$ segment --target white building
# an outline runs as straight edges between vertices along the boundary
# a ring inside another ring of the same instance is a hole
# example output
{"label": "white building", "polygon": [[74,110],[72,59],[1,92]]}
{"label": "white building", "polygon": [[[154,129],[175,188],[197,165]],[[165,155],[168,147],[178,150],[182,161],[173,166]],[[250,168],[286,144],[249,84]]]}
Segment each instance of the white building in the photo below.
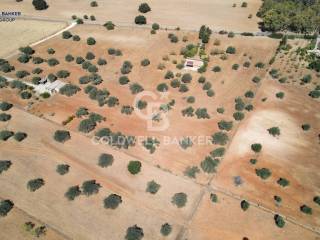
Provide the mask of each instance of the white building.
{"label": "white building", "polygon": [[184,65],[184,69],[188,70],[197,71],[198,71],[198,69],[204,65],[203,61],[199,59],[195,59],[187,58]]}

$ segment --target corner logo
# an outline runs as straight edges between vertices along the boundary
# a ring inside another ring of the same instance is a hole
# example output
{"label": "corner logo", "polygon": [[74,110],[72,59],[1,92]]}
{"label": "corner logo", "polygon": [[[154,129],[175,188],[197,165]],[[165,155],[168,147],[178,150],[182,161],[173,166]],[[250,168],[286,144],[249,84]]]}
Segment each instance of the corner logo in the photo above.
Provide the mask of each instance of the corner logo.
{"label": "corner logo", "polygon": [[[160,93],[160,96],[156,94],[153,92],[147,91],[143,91],[136,95],[133,105],[134,106],[135,114],[140,118],[147,121],[147,129],[150,131],[165,131],[169,126],[169,120],[167,115],[169,109],[167,105],[164,101],[168,99],[169,92]],[[148,102],[146,109],[144,110],[139,109],[138,106],[139,101],[140,101],[147,98],[151,98],[153,101]]]}

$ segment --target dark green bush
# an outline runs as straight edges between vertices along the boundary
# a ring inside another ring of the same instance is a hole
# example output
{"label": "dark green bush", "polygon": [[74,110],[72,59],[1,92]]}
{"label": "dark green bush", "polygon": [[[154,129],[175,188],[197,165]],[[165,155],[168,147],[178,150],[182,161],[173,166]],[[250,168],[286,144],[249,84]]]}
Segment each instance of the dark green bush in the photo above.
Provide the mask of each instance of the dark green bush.
{"label": "dark green bush", "polygon": [[100,66],[108,64],[107,63],[107,61],[105,59],[99,58],[97,62],[97,64]]}
{"label": "dark green bush", "polygon": [[305,131],[307,131],[311,128],[310,124],[302,124],[301,128]]}
{"label": "dark green bush", "polygon": [[279,228],[283,228],[285,226],[285,222],[282,216],[281,216],[277,214],[274,216],[275,223]]}
{"label": "dark green bush", "polygon": [[146,193],[147,192],[148,192],[152,194],[156,194],[159,190],[161,186],[153,180],[147,183]]}
{"label": "dark green bush", "polygon": [[52,48],[48,48],[47,51],[47,53],[51,55],[55,54],[55,50]]}
{"label": "dark green bush", "polygon": [[36,52],[35,51],[32,47],[28,46],[24,47],[20,47],[19,50],[19,51],[27,55],[32,55]]}
{"label": "dark green bush", "polygon": [[255,152],[255,153],[259,153],[262,149],[262,145],[259,143],[255,143],[251,145],[251,150]]}
{"label": "dark green bush", "polygon": [[39,189],[43,186],[44,186],[45,182],[42,178],[37,178],[35,179],[29,180],[27,184],[27,187],[29,191],[34,192]]}
{"label": "dark green bush", "polygon": [[271,135],[275,137],[275,136],[279,136],[280,134],[280,128],[278,127],[272,127],[266,130],[269,132],[270,136]]}
{"label": "dark green bush", "polygon": [[20,71],[17,71],[16,73],[16,77],[20,79],[25,77],[31,74],[27,71],[23,70]]}
{"label": "dark green bush", "polygon": [[181,79],[182,82],[185,83],[190,83],[192,79],[192,78],[191,74],[187,73],[183,74],[183,75]]}
{"label": "dark green bush", "polygon": [[0,176],[3,172],[8,171],[9,168],[11,167],[12,163],[11,161],[7,160],[0,160]]}
{"label": "dark green bush", "polygon": [[257,176],[261,177],[260,178],[264,180],[270,177],[272,173],[271,172],[269,169],[265,168],[259,168],[261,169],[256,169],[255,171]]}
{"label": "dark green bush", "polygon": [[62,38],[64,39],[68,39],[72,37],[72,34],[68,31],[64,31],[62,34]]}
{"label": "dark green bush", "polygon": [[20,93],[21,98],[24,99],[29,99],[33,96],[32,95],[31,93],[27,91],[24,91]]}
{"label": "dark green bush", "polygon": [[137,161],[130,161],[127,167],[128,171],[133,175],[134,175],[138,174],[141,170],[142,164],[141,166],[141,162]]}
{"label": "dark green bush", "polygon": [[144,88],[140,85],[138,83],[134,83],[129,86],[131,87],[129,87],[132,94],[136,94],[140,92],[144,91]]}
{"label": "dark green bush", "polygon": [[29,62],[29,61],[31,58],[32,57],[26,54],[22,54],[18,57],[18,61],[21,63],[25,63]]}
{"label": "dark green bush", "polygon": [[98,165],[101,167],[105,168],[111,166],[113,164],[114,158],[111,154],[109,154],[103,153],[105,154],[101,154],[99,157]]}
{"label": "dark green bush", "polygon": [[201,162],[200,166],[204,172],[208,173],[212,173],[216,171],[216,167],[217,167],[220,161],[217,159],[215,159],[209,156],[208,156]]}
{"label": "dark green bush", "polygon": [[35,9],[38,10],[44,10],[48,8],[49,7],[46,1],[44,0],[32,0],[32,3]]}
{"label": "dark green bush", "polygon": [[249,202],[245,201],[247,200],[242,200],[240,204],[242,210],[245,211],[249,208],[250,205]]}
{"label": "dark green bush", "polygon": [[80,91],[80,88],[78,86],[71,84],[67,84],[65,85],[59,90],[60,94],[65,95],[70,97],[71,96],[75,94],[79,91]]}
{"label": "dark green bush", "polygon": [[212,68],[212,71],[215,72],[221,72],[221,67],[220,66],[216,66]]}
{"label": "dark green bush", "polygon": [[173,195],[171,202],[173,204],[179,208],[181,208],[185,206],[187,202],[187,195],[185,193],[181,192],[179,193],[177,193]]}
{"label": "dark green bush", "polygon": [[277,94],[276,92],[276,97],[280,99],[283,99],[285,94],[282,92],[278,92]]}
{"label": "dark green bush", "polygon": [[136,16],[135,19],[135,23],[139,25],[142,25],[147,23],[146,17],[142,16],[144,15],[138,15],[140,16]]}
{"label": "dark green bush", "polygon": [[129,61],[125,61],[122,66],[121,69],[121,73],[124,74],[129,74],[132,70],[133,66],[131,62]]}
{"label": "dark green bush", "polygon": [[85,119],[81,121],[79,125],[78,130],[84,133],[88,133],[95,129],[96,125],[96,122],[90,119]]}
{"label": "dark green bush", "polygon": [[150,6],[146,3],[142,3],[141,5],[140,3],[138,10],[140,10],[138,11],[142,13],[146,13],[150,11],[151,11],[151,10]]}
{"label": "dark green bush", "polygon": [[0,203],[0,217],[4,217],[7,216],[7,215],[11,210],[14,206],[14,203],[10,200],[1,200]]}
{"label": "dark green bush", "polygon": [[160,29],[160,25],[157,23],[153,23],[152,25],[152,29],[155,30],[155,31]]}
{"label": "dark green bush", "polygon": [[114,30],[115,24],[111,21],[107,21],[104,25],[104,27],[108,30]]}
{"label": "dark green bush", "polygon": [[92,37],[88,37],[90,38],[87,38],[87,44],[90,45],[95,45],[96,44],[96,40]]}
{"label": "dark green bush", "polygon": [[0,113],[0,121],[5,122],[5,121],[9,121],[11,119],[11,115],[9,114],[4,113]]}
{"label": "dark green bush", "polygon": [[68,54],[65,56],[65,60],[68,62],[70,62],[74,61],[74,57],[70,54]]}
{"label": "dark green bush", "polygon": [[175,78],[174,77],[174,73],[172,71],[168,70],[166,73],[164,78],[167,79]]}
{"label": "dark green bush", "polygon": [[27,138],[27,134],[23,132],[16,132],[13,137],[14,137],[15,140],[19,142],[20,142]]}
{"label": "dark green bush", "polygon": [[234,47],[230,46],[226,49],[226,53],[231,54],[235,54],[236,53],[236,49]]}
{"label": "dark green bush", "polygon": [[81,188],[82,189],[82,193],[87,196],[94,195],[92,194],[97,194],[99,192],[99,188],[102,186],[94,180],[87,180],[89,181],[84,181]]}
{"label": "dark green bush", "polygon": [[75,41],[80,41],[81,40],[80,36],[76,35],[73,35],[72,40]]}
{"label": "dark green bush", "polygon": [[56,171],[56,172],[60,174],[60,175],[64,175],[68,173],[69,171],[70,166],[66,164],[59,164],[58,166],[57,164]]}
{"label": "dark green bush", "polygon": [[71,139],[71,136],[69,131],[61,130],[57,130],[54,134],[54,139],[55,141],[63,143],[66,142],[66,141]]}
{"label": "dark green bush", "polygon": [[168,236],[172,231],[172,226],[170,224],[166,223],[162,225],[160,231],[163,236]]}
{"label": "dark green bush", "polygon": [[79,187],[80,186],[75,185],[77,186],[74,186],[70,187],[64,195],[69,201],[71,201],[75,199],[77,197],[81,195],[81,191]]}
{"label": "dark green bush", "polygon": [[222,132],[217,132],[212,135],[212,140],[213,144],[224,145],[226,145],[229,139],[228,135],[226,133]]}
{"label": "dark green bush", "polygon": [[300,211],[306,214],[311,215],[312,215],[312,208],[304,204],[305,205],[300,206]]}
{"label": "dark green bush", "polygon": [[160,92],[164,92],[168,91],[169,88],[166,83],[162,83],[157,86],[157,90]]}
{"label": "dark green bush", "polygon": [[111,194],[106,198],[104,200],[104,207],[107,209],[115,209],[122,203],[122,199],[121,196],[120,196],[116,194]]}
{"label": "dark green bush", "polygon": [[290,183],[287,179],[283,178],[279,178],[277,182],[280,186],[285,187],[289,185]]}
{"label": "dark green bush", "polygon": [[232,121],[228,121],[222,120],[218,122],[218,126],[220,130],[224,130],[229,131],[231,130],[233,126],[233,122]]}
{"label": "dark green bush", "polygon": [[14,132],[6,130],[2,130],[1,132],[0,130],[0,140],[5,141],[6,141],[15,134],[14,133]]}
{"label": "dark green bush", "polygon": [[129,227],[127,230],[125,238],[127,240],[141,240],[144,236],[143,229],[139,227],[136,225]]}
{"label": "dark green bush", "polygon": [[0,110],[2,111],[6,111],[10,110],[13,106],[13,104],[12,104],[4,101],[0,103]]}

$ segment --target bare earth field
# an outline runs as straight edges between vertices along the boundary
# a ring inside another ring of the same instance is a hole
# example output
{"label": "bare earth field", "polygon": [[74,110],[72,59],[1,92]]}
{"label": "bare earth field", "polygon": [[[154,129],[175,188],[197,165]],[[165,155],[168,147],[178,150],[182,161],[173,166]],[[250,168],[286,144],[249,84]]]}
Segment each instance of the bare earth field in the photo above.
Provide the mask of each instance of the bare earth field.
{"label": "bare earth field", "polygon": [[[99,57],[105,58],[109,64],[99,67],[99,73],[105,81],[99,85],[99,89],[106,88],[112,93],[110,94],[119,98],[120,105],[112,108],[105,106],[101,108],[82,91],[73,97],[74,101],[70,101],[68,97],[57,95],[47,101],[34,105],[31,111],[35,113],[60,124],[70,116],[74,114],[79,107],[84,106],[93,112],[97,112],[106,117],[106,122],[99,123],[99,127],[108,127],[115,131],[121,131],[127,135],[140,136],[155,136],[162,143],[167,135],[181,138],[185,136],[210,136],[219,129],[217,124],[220,120],[233,121],[234,99],[249,90],[255,90],[258,86],[250,80],[255,76],[263,77],[266,73],[265,69],[260,70],[254,67],[255,63],[271,58],[273,53],[270,49],[276,49],[277,41],[265,38],[247,38],[243,41],[244,37],[229,38],[217,35],[213,36],[222,42],[220,46],[213,46],[213,40],[208,46],[207,53],[214,49],[224,50],[229,46],[235,46],[237,50],[236,54],[228,56],[228,60],[222,60],[217,56],[212,56],[208,68],[218,65],[222,68],[222,72],[216,73],[208,71],[204,75],[212,85],[215,95],[211,98],[207,96],[201,85],[197,80],[201,75],[197,73],[192,73],[193,79],[188,86],[190,91],[181,94],[177,89],[169,88],[169,97],[162,102],[166,103],[173,99],[176,101],[174,111],[170,111],[168,116],[170,125],[167,130],[158,132],[147,131],[146,122],[135,114],[129,115],[121,114],[121,105],[134,105],[135,96],[131,94],[128,86],[119,86],[118,79],[121,75],[118,70],[124,60],[129,60],[135,65],[128,77],[132,83],[136,82],[142,85],[144,89],[158,94],[156,88],[158,84],[165,82],[169,85],[171,80],[165,80],[164,76],[167,70],[171,70],[178,74],[187,72],[176,68],[172,61],[182,62],[183,57],[179,55],[180,48],[190,43],[196,43],[197,35],[184,32],[176,32],[180,38],[187,35],[189,40],[186,44],[181,41],[177,44],[173,44],[166,38],[169,32],[161,31],[156,35],[152,35],[146,30],[124,30],[106,31],[103,27],[91,26],[87,27],[78,26],[71,32],[80,36],[83,40],[79,42],[74,42],[70,40],[63,40],[59,37],[51,39],[36,47],[36,56],[51,57],[46,52],[49,47],[57,50],[53,56],[59,60],[60,64],[54,67],[50,67],[45,62],[39,65],[44,71],[43,75],[56,72],[63,69],[68,69],[72,75],[66,81],[78,84],[78,79],[86,73],[76,62],[69,63],[64,60],[65,55],[81,56],[85,57],[87,51],[93,52],[96,56],[95,63]],[[177,144],[161,145],[152,155],[142,146],[138,146],[128,149],[127,153],[139,158],[145,159],[174,173],[182,175],[188,166],[198,165],[216,146],[201,143],[183,151]],[[206,107],[212,119],[200,120],[195,117],[191,118],[183,117],[181,111],[189,105],[185,102],[187,96],[195,96],[196,102],[191,105],[195,108]],[[37,66],[31,63],[21,64],[13,58],[12,62],[18,70],[26,70],[30,72]],[[111,47],[120,49],[124,55],[119,57],[109,56],[106,50]],[[87,46],[84,39],[92,35],[98,42],[95,46]],[[199,174],[197,180],[202,183],[207,183],[210,176],[206,174]],[[81,119],[74,119],[68,126],[75,131]],[[143,58],[148,58],[152,63],[147,67],[141,67],[140,62]],[[158,63],[164,63],[167,68],[161,71],[157,69]],[[241,67],[238,71],[232,70],[231,66],[237,62]],[[225,110],[225,114],[218,114],[216,109],[222,106]],[[246,61],[251,61],[251,67],[247,68],[241,66]],[[163,61],[163,56],[168,56],[169,60]],[[130,38],[126,38],[129,32],[131,32]],[[191,124],[194,128],[185,128]],[[171,160],[174,155],[177,161]],[[152,99],[145,98],[146,102]],[[257,47],[263,43],[263,47]],[[256,44],[257,48],[251,48]],[[173,51],[176,55],[170,55]]]}
{"label": "bare earth field", "polygon": [[[74,239],[81,240],[124,239],[127,228],[136,224],[144,229],[144,239],[209,240],[215,239],[308,240],[320,240],[320,208],[312,199],[320,193],[319,156],[320,109],[319,100],[308,97],[309,88],[296,83],[307,72],[286,72],[295,76],[283,84],[270,77],[269,72],[272,68],[278,68],[284,73],[289,55],[278,55],[274,64],[269,67],[268,62],[274,55],[279,41],[270,38],[237,36],[233,38],[214,34],[206,47],[206,52],[210,59],[207,71],[202,74],[191,72],[192,82],[187,84],[189,91],[183,93],[169,85],[171,80],[163,78],[170,69],[178,80],[187,71],[176,68],[176,64],[183,60],[179,49],[191,43],[198,44],[198,33],[182,31],[159,31],[153,36],[148,29],[117,29],[109,32],[104,27],[81,25],[71,30],[72,35],[80,35],[81,41],[66,40],[58,36],[36,46],[34,55],[47,59],[54,57],[61,63],[51,68],[46,62],[36,65],[31,62],[21,65],[15,56],[8,60],[16,69],[30,72],[37,67],[43,68],[42,76],[62,70],[67,70],[72,74],[62,81],[80,86],[81,91],[70,97],[56,94],[48,99],[34,97],[30,100],[21,100],[17,90],[0,89],[0,101],[10,101],[16,106],[7,112],[13,116],[9,122],[0,122],[0,129],[26,132],[29,137],[20,143],[11,138],[0,143],[0,159],[8,159],[12,161],[10,169],[0,175],[0,197],[12,200],[17,208],[0,222],[0,228],[11,225],[3,235],[5,240],[14,231],[19,240],[25,232],[16,232],[26,220],[21,220],[13,226],[9,223],[20,214],[23,219],[28,219],[19,209],[38,221],[48,226],[48,233],[44,239]],[[165,104],[174,99],[175,103],[168,115],[169,128],[160,132],[148,130],[145,121],[134,112],[130,115],[121,114],[121,107],[127,105],[134,106],[135,95],[128,89],[131,83],[139,83],[145,90],[156,94],[156,99],[144,98],[150,105],[154,100]],[[226,132],[230,140],[224,145],[226,152],[215,172],[205,173],[200,164],[211,151],[221,146],[217,144],[195,144],[187,149],[182,149],[177,143],[165,144],[164,137],[209,136],[220,131],[218,124],[222,120],[233,122],[233,128]],[[119,105],[112,107],[105,105],[101,107],[84,92],[85,84],[79,84],[79,77],[90,74],[76,63],[64,61],[66,54],[85,57],[90,50],[96,57],[92,60],[104,81],[95,87],[106,90],[119,99]],[[94,144],[91,139],[95,131],[105,126],[114,132],[121,131],[124,135],[156,137],[161,143],[152,154],[139,144],[127,149],[118,149],[102,144]],[[105,117],[106,121],[97,124],[96,130],[84,135],[78,131],[79,122],[85,118],[75,118],[65,126],[61,125],[82,106]],[[82,195],[73,201],[68,201],[63,195],[69,187],[94,178],[101,186],[99,193],[89,197]],[[182,116],[181,111],[189,106],[207,109],[210,119],[200,119]],[[245,105],[253,104],[253,110],[241,110],[245,117],[241,122],[233,118],[236,97],[241,97]],[[103,199],[112,192],[122,196],[122,202],[116,210],[104,209]],[[119,85],[120,70],[122,63],[127,60],[134,66],[128,76],[130,83],[126,85]],[[188,195],[186,207],[178,208],[171,204],[171,197],[180,191]],[[72,139],[63,144],[54,141],[53,134],[58,129],[70,130]],[[27,190],[26,185],[29,179],[41,177],[45,180],[45,185],[34,193]],[[97,165],[101,152],[114,155],[114,163],[109,168],[102,168]],[[143,170],[137,175],[131,175],[126,168],[130,160],[141,160]],[[162,186],[156,196],[146,192],[147,183],[153,179]],[[215,96],[209,98],[198,79],[202,75],[211,86]],[[269,168],[272,176],[264,180],[256,176],[256,168]],[[165,238],[160,233],[161,225],[167,222],[173,226],[172,234]],[[62,177],[56,171],[56,166],[63,163],[70,165],[70,172]],[[168,96],[158,94],[157,85],[165,82],[169,87]],[[236,49],[236,54],[227,54],[223,60],[222,54],[214,55],[214,51],[225,51],[230,45]],[[194,178],[186,177],[185,170],[189,167],[198,167],[199,171]],[[284,216],[285,225],[282,229],[275,225],[274,214]],[[277,126],[281,133],[277,138],[270,135],[266,129]],[[303,214],[299,209],[304,203],[312,208],[312,215]],[[254,143],[262,143],[261,153],[254,153],[249,147]],[[122,56],[112,56],[107,53],[109,48],[121,49]],[[175,33],[179,39],[179,43],[170,43],[167,33]],[[291,183],[284,188],[276,183],[279,178],[286,178]],[[240,206],[241,199],[250,202],[250,207],[244,212]],[[151,62],[150,66],[142,67],[140,61],[147,57]],[[86,43],[87,37],[94,37],[97,43],[91,46]],[[107,65],[97,66],[98,58],[107,59]],[[312,86],[319,84],[319,78],[313,73]],[[275,204],[274,195],[282,197],[282,203]],[[195,103],[187,103],[186,97],[195,96]],[[301,125],[307,123],[312,127],[304,132]],[[56,50],[52,56],[47,53],[48,47]],[[306,44],[299,40],[291,45],[300,46]],[[217,194],[218,200],[213,203],[211,193]],[[236,185],[233,177],[240,177],[241,183]],[[23,81],[30,81],[36,74],[31,74]],[[221,67],[220,73],[211,70],[216,66]],[[280,92],[284,93],[282,100],[275,95]],[[251,80],[255,77],[260,77],[260,81],[256,83]],[[20,6],[30,5],[29,1],[23,1]],[[224,113],[218,113],[216,108],[224,108]],[[231,69],[234,64],[239,64],[238,70]],[[260,62],[265,65],[261,68],[254,66]],[[252,158],[258,159],[255,164],[249,163]],[[157,68],[160,63],[166,67],[162,70]],[[14,78],[15,72],[5,74]],[[151,2],[155,9],[159,3]],[[254,96],[248,98],[249,89]],[[249,61],[250,67],[242,66]],[[135,12],[138,3],[133,3]],[[187,38],[187,42],[182,41],[183,36]],[[102,7],[107,1],[99,3]]]}
{"label": "bare earth field", "polygon": [[[255,16],[257,11],[261,4],[261,0],[251,0],[245,1],[249,4],[247,8],[242,8],[240,4],[244,1],[236,0],[200,0],[196,1],[182,0],[167,0],[161,1],[151,0],[147,2],[151,6],[152,11],[146,14],[147,19],[149,24],[156,22],[165,27],[179,27],[183,29],[193,30],[197,30],[201,25],[205,24],[216,30],[224,30],[244,32],[245,31],[258,31],[258,25],[259,19]],[[132,0],[128,1],[124,0],[115,1],[109,0],[98,1],[98,7],[90,7],[90,1],[76,0],[65,1],[63,0],[48,0],[49,8],[45,11],[36,11],[31,4],[32,0],[27,0],[17,3],[10,0],[2,0],[0,4],[1,9],[11,10],[14,11],[19,9],[24,16],[33,16],[54,19],[61,19],[70,20],[72,15],[76,15],[82,18],[84,14],[96,16],[97,22],[113,21],[115,24],[126,25],[130,25],[134,23],[135,16],[139,15],[138,8],[142,1]],[[238,4],[234,9],[232,6],[233,4]],[[249,14],[252,14],[252,19],[248,18]]]}
{"label": "bare earth field", "polygon": [[[0,40],[0,57],[5,57],[11,53],[15,51],[20,47],[26,46],[32,43],[42,39],[64,28],[66,25],[65,23],[57,22],[38,21],[30,20],[18,20],[9,23],[5,22],[0,22],[0,35],[3,36]],[[0,3],[0,8],[2,9],[2,3]]]}

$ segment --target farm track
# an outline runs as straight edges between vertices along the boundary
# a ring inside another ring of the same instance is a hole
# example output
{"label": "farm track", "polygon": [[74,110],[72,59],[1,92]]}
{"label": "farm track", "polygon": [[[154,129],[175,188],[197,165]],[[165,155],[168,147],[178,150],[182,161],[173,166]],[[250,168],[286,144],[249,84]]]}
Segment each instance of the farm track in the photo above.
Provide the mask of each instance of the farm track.
{"label": "farm track", "polygon": [[[192,212],[186,222],[182,224],[182,229],[178,235],[176,239],[178,240],[182,240],[186,231],[191,223],[196,212],[197,212],[200,205],[206,192],[217,192],[240,202],[245,198],[240,195],[236,194],[226,189],[215,186],[212,182],[216,175],[212,175],[209,180],[208,184],[203,184],[197,183],[188,178],[183,176],[178,177],[183,178],[198,185],[202,187],[201,193],[196,205],[192,211]],[[297,227],[301,227],[314,233],[320,236],[320,230],[312,226],[300,223],[295,219],[288,216],[282,215],[285,219],[287,221],[297,226]],[[72,24],[54,34],[47,37],[30,45],[31,46],[35,46],[48,40],[62,33],[62,32],[70,29],[77,25],[74,21],[70,23]],[[18,210],[22,212],[31,218],[36,220],[54,231],[61,235],[66,239],[72,239],[53,227],[44,223],[39,219],[38,219],[26,212],[26,211],[15,206]],[[18,19],[31,20],[45,21],[54,22],[68,22],[60,19],[51,19],[39,17],[27,16],[23,16]],[[247,200],[250,204],[252,206],[273,216],[278,213],[255,202]],[[134,24],[124,24],[118,24],[117,27],[124,28],[132,28],[151,29],[151,25],[145,25],[141,26]],[[226,151],[228,151],[230,145],[239,128],[242,123],[240,122],[236,127],[231,139],[226,147]],[[254,36],[268,36],[272,33],[264,32],[253,32]],[[85,25],[101,25],[104,23],[98,22],[85,22]],[[163,30],[175,30],[177,27],[170,26],[166,26],[161,28]],[[256,96],[261,87],[262,83],[259,83],[254,92]],[[181,29],[181,31],[198,32],[198,29]],[[41,118],[60,127],[61,125],[53,121],[43,118]],[[179,176],[174,174],[163,169],[159,168],[160,170],[175,176]],[[145,163],[154,166],[150,162],[143,159],[139,159]],[[16,51],[5,58],[9,58],[17,54]],[[15,106],[18,108],[30,114],[27,110],[21,107]],[[131,155],[122,150],[117,150],[124,153],[130,156]],[[242,33],[240,32],[233,32],[239,35]],[[266,71],[266,75],[261,79],[265,80],[267,73]],[[213,31],[213,33],[217,33],[220,31]],[[255,100],[253,99],[248,103],[251,103]],[[79,134],[77,131],[73,133]]]}

